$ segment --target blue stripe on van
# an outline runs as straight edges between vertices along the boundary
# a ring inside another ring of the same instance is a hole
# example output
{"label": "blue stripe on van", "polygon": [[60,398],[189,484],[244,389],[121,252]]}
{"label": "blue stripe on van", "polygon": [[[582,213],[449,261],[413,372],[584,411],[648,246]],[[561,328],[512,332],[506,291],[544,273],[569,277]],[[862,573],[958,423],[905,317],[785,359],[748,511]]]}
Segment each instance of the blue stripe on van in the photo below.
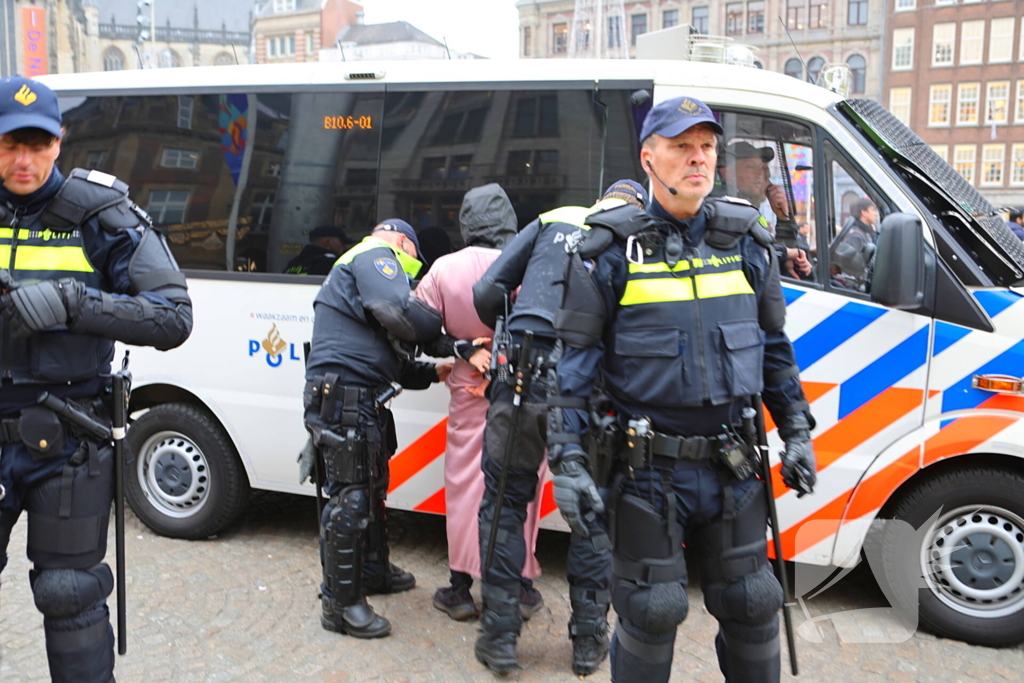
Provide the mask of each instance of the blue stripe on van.
{"label": "blue stripe on van", "polygon": [[841,308],[793,342],[798,365],[802,371],[806,371],[809,367],[886,313],[885,309],[852,302],[846,304]]}
{"label": "blue stripe on van", "polygon": [[838,418],[842,419],[909,374],[924,365],[927,354],[928,328],[926,325],[841,385]]}
{"label": "blue stripe on van", "polygon": [[1017,343],[1006,351],[969,374],[948,388],[943,391],[942,409],[943,413],[951,411],[974,408],[995,394],[991,392],[971,388],[972,377],[976,374],[1005,374],[1017,377],[1021,376],[1024,365],[1024,341]]}
{"label": "blue stripe on van", "polygon": [[972,292],[976,299],[986,311],[990,317],[994,317],[1010,306],[1020,301],[1021,295],[1009,290],[985,290]]}
{"label": "blue stripe on van", "polygon": [[782,287],[787,307],[806,293],[805,291],[790,287]]}
{"label": "blue stripe on van", "polygon": [[939,354],[961,339],[970,334],[971,330],[960,326],[940,321],[937,321],[933,351],[933,355]]}

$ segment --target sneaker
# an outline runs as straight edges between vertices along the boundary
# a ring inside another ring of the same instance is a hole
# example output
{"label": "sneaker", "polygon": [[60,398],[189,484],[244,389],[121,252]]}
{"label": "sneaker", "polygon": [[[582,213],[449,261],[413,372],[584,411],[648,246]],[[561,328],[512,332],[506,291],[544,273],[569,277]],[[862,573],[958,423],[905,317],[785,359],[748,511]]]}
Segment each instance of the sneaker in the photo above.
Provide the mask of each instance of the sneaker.
{"label": "sneaker", "polygon": [[468,587],[463,585],[458,587],[449,586],[437,589],[433,597],[433,606],[449,615],[453,620],[464,621],[477,617],[479,613]]}
{"label": "sneaker", "polygon": [[528,620],[542,608],[544,604],[543,598],[539,591],[532,585],[523,584],[519,599],[519,607],[523,619]]}
{"label": "sneaker", "polygon": [[364,595],[399,593],[410,590],[415,586],[415,577],[410,573],[403,570],[392,563],[390,567],[390,586],[383,574],[369,575],[363,575]]}

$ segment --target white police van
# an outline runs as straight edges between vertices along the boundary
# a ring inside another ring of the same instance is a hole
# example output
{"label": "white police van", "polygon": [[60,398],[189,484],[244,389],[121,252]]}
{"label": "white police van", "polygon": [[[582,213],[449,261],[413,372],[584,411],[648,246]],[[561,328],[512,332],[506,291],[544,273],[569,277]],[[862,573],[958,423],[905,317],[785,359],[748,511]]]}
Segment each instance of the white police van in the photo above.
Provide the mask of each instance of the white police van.
{"label": "white police van", "polygon": [[[911,552],[924,577],[920,606],[923,623],[942,635],[995,645],[1024,641],[1024,400],[1020,378],[1024,364],[1024,249],[975,190],[880,105],[753,68],[696,62],[527,60],[263,65],[66,75],[42,79],[59,93],[68,131],[59,166],[96,168],[129,182],[133,198],[152,215],[188,276],[195,314],[194,334],[173,353],[134,349],[129,499],[140,518],[159,533],[186,538],[208,537],[238,518],[251,488],[313,494],[297,482],[296,455],[305,439],[301,416],[304,341],[309,339],[319,278],[281,274],[317,225],[341,226],[360,239],[380,219],[396,216],[460,243],[456,216],[466,189],[498,181],[510,196],[522,225],[557,205],[589,205],[612,180],[646,176],[638,163],[637,126],[652,101],[688,94],[710,104],[726,131],[722,148],[741,141],[761,150],[772,183],[785,190],[789,215],[814,266],[807,275],[787,270],[788,325],[817,424],[814,436],[820,471],[816,494],[800,498],[776,485],[785,558],[823,566],[854,563],[875,519],[898,518],[921,530]],[[444,513],[443,462],[447,391],[437,385],[426,392],[407,392],[394,402],[401,449],[392,462],[391,506]],[[828,249],[866,201],[877,208],[882,224],[871,271],[848,273]],[[548,486],[543,509],[545,526],[563,529]],[[736,166],[724,170],[721,192],[743,181]]]}

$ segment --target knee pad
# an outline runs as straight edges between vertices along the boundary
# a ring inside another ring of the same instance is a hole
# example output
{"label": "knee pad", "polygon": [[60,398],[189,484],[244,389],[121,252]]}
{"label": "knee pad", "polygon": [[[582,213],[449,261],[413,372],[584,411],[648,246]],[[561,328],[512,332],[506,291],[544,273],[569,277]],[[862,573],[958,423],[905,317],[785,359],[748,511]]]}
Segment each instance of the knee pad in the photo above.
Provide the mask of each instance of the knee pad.
{"label": "knee pad", "polygon": [[760,566],[756,571],[729,583],[715,583],[708,586],[705,592],[707,606],[710,613],[722,622],[735,622],[742,625],[757,626],[770,622],[775,618],[783,603],[782,588],[767,564]]}
{"label": "knee pad", "polygon": [[85,570],[61,569],[43,569],[30,571],[30,580],[37,609],[45,616],[52,619],[64,619],[76,616],[98,605],[112,592],[114,583],[113,576],[108,565],[104,563]]}
{"label": "knee pad", "polygon": [[369,497],[366,488],[361,487],[347,487],[340,491],[330,509],[325,506],[324,516],[326,520],[325,528],[329,525],[333,532],[348,535],[359,533],[367,527],[369,512]]}
{"label": "knee pad", "polygon": [[617,580],[613,596],[613,602],[616,612],[647,633],[654,634],[672,632],[687,618],[689,605],[684,583],[657,583],[644,587],[629,581]]}

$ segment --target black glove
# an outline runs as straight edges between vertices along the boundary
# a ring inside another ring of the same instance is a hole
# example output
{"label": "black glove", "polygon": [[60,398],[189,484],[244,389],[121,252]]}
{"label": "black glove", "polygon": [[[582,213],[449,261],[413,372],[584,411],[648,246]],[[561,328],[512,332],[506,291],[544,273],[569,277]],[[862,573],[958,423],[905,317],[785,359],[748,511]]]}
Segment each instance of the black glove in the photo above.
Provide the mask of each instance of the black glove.
{"label": "black glove", "polygon": [[779,434],[785,443],[785,449],[781,455],[782,465],[781,473],[786,486],[797,492],[798,498],[812,492],[816,481],[816,461],[810,435],[810,423],[803,412],[790,415],[779,425]]}
{"label": "black glove", "polygon": [[38,332],[69,324],[77,317],[82,300],[85,295],[85,284],[76,280],[68,278],[59,280],[46,280],[12,288],[0,297],[0,312],[8,321],[13,337],[24,338]]}
{"label": "black glove", "polygon": [[592,478],[585,467],[583,461],[584,456],[582,452],[570,453],[565,454],[551,464],[555,501],[564,519],[573,531],[584,537],[589,537],[589,531],[583,519],[584,510],[588,508],[599,514],[604,513],[604,503]]}
{"label": "black glove", "polygon": [[454,343],[454,355],[461,360],[468,361],[477,351],[487,347],[474,345],[471,341],[459,340]]}

